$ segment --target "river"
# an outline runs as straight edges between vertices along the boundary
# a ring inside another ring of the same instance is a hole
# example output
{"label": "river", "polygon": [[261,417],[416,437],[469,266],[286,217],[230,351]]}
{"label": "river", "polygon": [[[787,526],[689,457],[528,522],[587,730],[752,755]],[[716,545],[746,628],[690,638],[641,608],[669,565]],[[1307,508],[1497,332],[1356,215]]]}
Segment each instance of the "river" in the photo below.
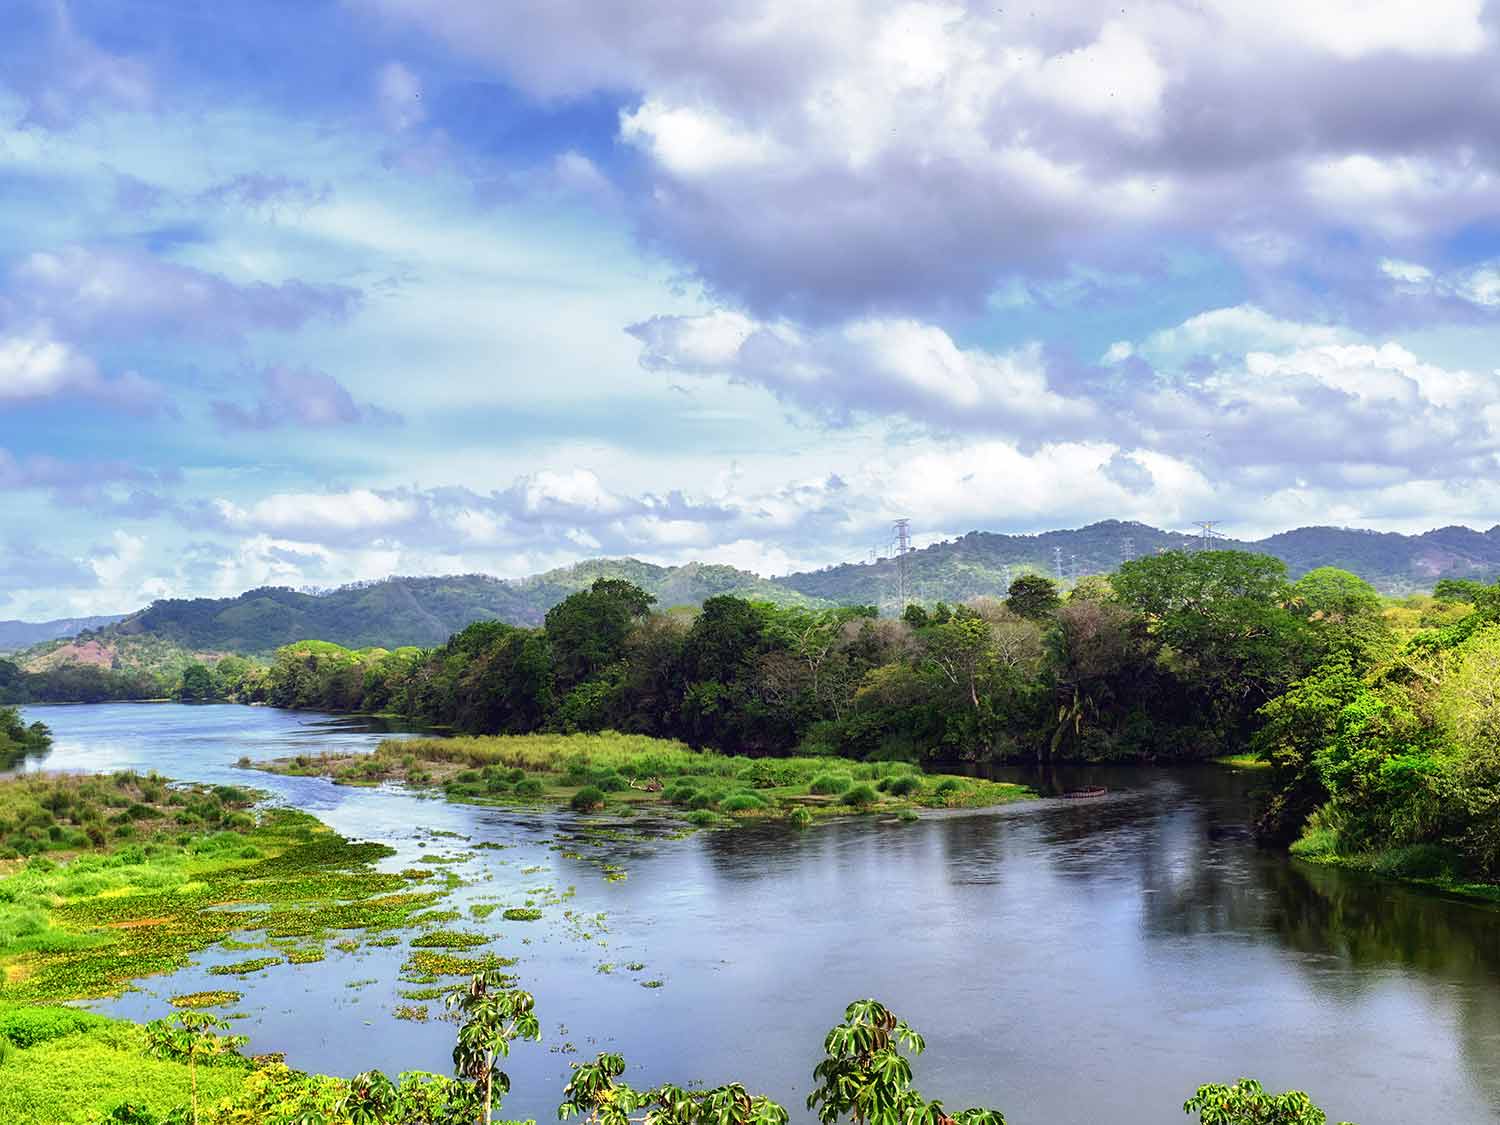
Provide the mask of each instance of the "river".
{"label": "river", "polygon": [[[465,880],[452,903],[546,901],[541,922],[451,922],[501,934],[493,949],[519,958],[521,985],[535,992],[547,1039],[514,1049],[504,1116],[552,1120],[569,1059],[607,1049],[626,1055],[631,1083],[740,1081],[783,1102],[798,1121],[824,1033],[851,998],[877,996],[927,1035],[928,1051],[915,1066],[919,1089],[951,1106],[995,1105],[1016,1125],[1154,1125],[1185,1120],[1179,1105],[1199,1082],[1254,1075],[1271,1088],[1306,1088],[1331,1116],[1365,1125],[1489,1125],[1500,1122],[1500,910],[1296,862],[1255,849],[1242,834],[1248,811],[1248,775],[1215,768],[1099,773],[1112,793],[1090,801],[1036,800],[982,813],[933,813],[910,825],[883,818],[852,818],[802,831],[766,824],[677,836],[671,823],[584,834],[572,813],[470,808],[395,790],[336,787],[323,780],[246,773],[235,761],[372,746],[385,734],[362,720],[241,706],[115,705],[25,708],[55,730],[54,751],[29,769],[152,769],[182,780],[252,784],[350,834],[396,847],[390,870],[445,857]],[[239,989],[252,1051],[284,1050],[292,1066],[347,1074],[368,1068],[448,1070],[453,1025],[393,1019],[403,949],[365,946],[312,965],[281,965],[237,984],[206,969],[248,955],[210,950],[195,965],[96,1008],[143,1020],[163,1013],[172,994],[224,986]]]}

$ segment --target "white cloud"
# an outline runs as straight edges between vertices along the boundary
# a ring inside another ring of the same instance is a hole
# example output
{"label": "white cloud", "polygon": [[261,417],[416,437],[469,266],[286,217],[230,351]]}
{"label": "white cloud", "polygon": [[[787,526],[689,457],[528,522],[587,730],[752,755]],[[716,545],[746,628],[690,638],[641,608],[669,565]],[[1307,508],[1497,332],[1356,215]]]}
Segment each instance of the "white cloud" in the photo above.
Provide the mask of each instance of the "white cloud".
{"label": "white cloud", "polygon": [[0,336],[0,406],[58,398],[89,401],[141,417],[174,411],[166,392],[161,385],[132,371],[110,378],[103,375],[93,360],[65,341],[54,338],[45,324],[38,324],[26,332]]}
{"label": "white cloud", "polygon": [[293,535],[305,533],[316,540],[319,533],[338,533],[376,531],[403,524],[417,517],[422,509],[413,499],[381,495],[367,488],[335,493],[279,493],[260,499],[246,508],[224,499],[215,501],[215,509],[227,526]]}

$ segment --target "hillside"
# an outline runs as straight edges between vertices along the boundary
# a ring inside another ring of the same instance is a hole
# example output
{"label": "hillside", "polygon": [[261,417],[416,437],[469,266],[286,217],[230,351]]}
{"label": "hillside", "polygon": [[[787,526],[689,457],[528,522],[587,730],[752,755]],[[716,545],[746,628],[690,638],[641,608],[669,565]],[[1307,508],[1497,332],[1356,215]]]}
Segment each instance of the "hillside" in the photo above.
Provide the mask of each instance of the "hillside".
{"label": "hillside", "polygon": [[0,653],[17,652],[48,641],[76,636],[80,632],[102,628],[124,619],[122,615],[54,619],[43,622],[29,622],[17,620],[0,620]]}
{"label": "hillside", "polygon": [[[1057,578],[1057,552],[1061,553],[1063,579],[1115,570],[1131,550],[1136,558],[1165,549],[1193,549],[1199,542],[1193,535],[1164,531],[1136,522],[1104,521],[1080,529],[1051,531],[1034,535],[1008,535],[977,531],[908,554],[909,587],[916,599],[957,601],[980,594],[999,594],[1005,589],[1007,568],[1011,577],[1030,571]],[[1415,536],[1333,527],[1300,528],[1258,540],[1214,539],[1215,547],[1270,554],[1283,560],[1293,578],[1319,566],[1335,566],[1357,573],[1388,595],[1428,589],[1442,577],[1458,577],[1491,580],[1500,575],[1500,528],[1481,533],[1465,527],[1446,527]],[[778,578],[776,582],[809,596],[839,602],[888,603],[893,598],[897,580],[895,560],[885,559],[872,563],[848,563]]]}
{"label": "hillside", "polygon": [[72,657],[91,663],[133,664],[149,638],[161,653],[217,653],[266,654],[288,643],[313,637],[353,648],[437,645],[474,620],[497,619],[520,625],[539,625],[549,607],[600,577],[624,577],[655,594],[661,606],[696,604],[713,594],[728,593],[785,604],[818,605],[814,599],[732,567],[698,564],[667,568],[625,559],[592,561],[511,582],[483,575],[394,578],[313,594],[276,587],[257,588],[231,599],[166,599],[68,643],[47,644],[26,654],[26,666],[35,669]]}
{"label": "hillside", "polygon": [[[551,606],[600,577],[625,578],[655,594],[661,607],[696,604],[721,592],[786,605],[876,604],[894,609],[897,562],[847,563],[770,580],[728,566],[693,563],[667,568],[629,558],[594,560],[513,581],[478,575],[390,578],[315,594],[265,586],[228,599],[165,599],[112,624],[37,646],[24,654],[25,666],[38,670],[64,661],[125,668],[177,666],[199,654],[264,654],[293,641],[316,638],[352,647],[434,646],[474,620],[497,619],[520,625],[537,626]],[[977,531],[912,552],[906,559],[915,600],[956,602],[978,595],[1003,595],[1009,579],[1030,571],[1055,577],[1060,553],[1064,578],[1112,571],[1126,555],[1195,547],[1195,537],[1135,523],[1105,521],[1078,529],[1015,536]],[[1384,592],[1396,594],[1429,588],[1443,576],[1492,580],[1500,574],[1500,526],[1481,533],[1462,527],[1445,527],[1415,536],[1328,527],[1307,527],[1252,541],[1218,539],[1215,546],[1268,553],[1284,560],[1294,578],[1318,566],[1337,566],[1361,575]],[[60,627],[55,621],[32,628]]]}

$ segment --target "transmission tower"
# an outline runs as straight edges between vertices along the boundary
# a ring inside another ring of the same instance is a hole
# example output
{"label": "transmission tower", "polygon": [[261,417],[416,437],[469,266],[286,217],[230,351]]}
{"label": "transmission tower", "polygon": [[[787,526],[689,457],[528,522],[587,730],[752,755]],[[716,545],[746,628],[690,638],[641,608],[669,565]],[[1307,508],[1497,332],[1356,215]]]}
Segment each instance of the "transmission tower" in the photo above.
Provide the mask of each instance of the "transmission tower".
{"label": "transmission tower", "polygon": [[1133,561],[1135,557],[1135,546],[1133,537],[1126,536],[1123,540],[1121,546],[1121,552],[1122,562],[1126,562]]}
{"label": "transmission tower", "polygon": [[1012,581],[1010,564],[1004,564],[1002,568],[1002,577],[1005,591],[1008,595]]}
{"label": "transmission tower", "polygon": [[1054,572],[1059,582],[1063,582],[1065,577],[1063,567],[1062,550],[1060,546],[1054,548]]}
{"label": "transmission tower", "polygon": [[913,551],[910,539],[910,518],[899,518],[894,521],[893,530],[897,568],[897,600],[899,609],[903,611],[910,597],[910,579],[908,555]]}
{"label": "transmission tower", "polygon": [[1070,562],[1071,580],[1076,585],[1079,573],[1078,568],[1078,557],[1076,553],[1070,555]]}
{"label": "transmission tower", "polygon": [[1213,520],[1195,521],[1195,526],[1199,528],[1198,550],[1208,550],[1213,539],[1223,537],[1216,532],[1215,528],[1220,521]]}

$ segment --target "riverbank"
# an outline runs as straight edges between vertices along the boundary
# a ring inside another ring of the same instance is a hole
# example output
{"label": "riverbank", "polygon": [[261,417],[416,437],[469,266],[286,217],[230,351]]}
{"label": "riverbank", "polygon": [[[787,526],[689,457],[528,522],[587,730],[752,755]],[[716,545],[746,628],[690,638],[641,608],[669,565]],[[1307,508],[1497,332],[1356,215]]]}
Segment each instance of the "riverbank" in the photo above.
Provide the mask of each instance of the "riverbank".
{"label": "riverbank", "polygon": [[369,786],[395,782],[469,804],[566,803],[581,811],[610,810],[627,814],[654,806],[677,812],[694,823],[705,824],[724,818],[782,817],[796,820],[871,812],[912,813],[919,809],[991,807],[1035,796],[1025,785],[928,772],[905,762],[870,763],[825,757],[749,758],[692,750],[680,742],[611,732],[593,734],[497,736],[386,740],[370,753],[303,755],[244,765],[282,775],[327,777],[340,784]]}
{"label": "riverbank", "polygon": [[1340,853],[1336,838],[1326,830],[1311,829],[1290,847],[1290,854],[1299,860],[1328,867],[1333,867],[1425,888],[1464,899],[1495,904],[1500,902],[1500,885],[1465,880],[1457,871],[1458,857],[1437,846],[1423,844],[1354,853]]}
{"label": "riverbank", "polygon": [[305,813],[285,808],[251,809],[256,795],[233,787],[177,786],[159,777],[124,771],[101,777],[40,775],[0,782],[0,822],[13,826],[5,839],[13,856],[0,871],[0,1004],[47,1002],[113,995],[136,979],[181,968],[192,955],[237,935],[253,938],[236,946],[265,953],[241,964],[224,966],[225,975],[322,960],[324,944],[338,931],[374,932],[398,928],[442,897],[443,890],[414,887],[434,877],[427,871],[397,874],[376,871],[373,863],[395,853],[386,845],[350,842]]}

